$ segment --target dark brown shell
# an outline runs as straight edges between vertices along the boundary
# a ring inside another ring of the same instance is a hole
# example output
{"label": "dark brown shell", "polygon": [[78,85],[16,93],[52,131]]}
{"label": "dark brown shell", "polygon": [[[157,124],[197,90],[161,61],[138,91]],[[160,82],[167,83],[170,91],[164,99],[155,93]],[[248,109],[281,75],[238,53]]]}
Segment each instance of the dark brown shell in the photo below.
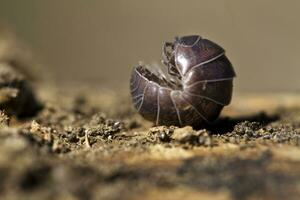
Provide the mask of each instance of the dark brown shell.
{"label": "dark brown shell", "polygon": [[167,43],[171,48],[171,53],[164,49],[165,63],[169,68],[171,76],[178,81],[176,81],[166,78],[163,73],[152,72],[150,69],[140,65],[134,68],[131,77],[130,86],[133,104],[140,114],[146,119],[152,121],[157,125],[175,125],[179,126],[190,125],[197,126],[212,122],[218,117],[223,107],[231,102],[233,79],[235,75],[232,65],[225,55],[225,51],[218,45],[206,39],[203,39],[199,36],[185,36],[177,39],[172,43]]}

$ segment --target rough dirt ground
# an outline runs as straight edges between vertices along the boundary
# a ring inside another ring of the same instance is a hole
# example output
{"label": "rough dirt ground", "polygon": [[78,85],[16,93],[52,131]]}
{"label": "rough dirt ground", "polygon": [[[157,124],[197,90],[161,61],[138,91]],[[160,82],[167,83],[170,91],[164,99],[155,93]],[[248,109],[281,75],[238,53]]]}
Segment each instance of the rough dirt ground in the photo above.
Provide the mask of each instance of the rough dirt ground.
{"label": "rough dirt ground", "polygon": [[[14,200],[25,199],[31,200],[50,199],[66,200],[81,199],[212,199],[220,200],[233,199],[299,199],[300,191],[300,94],[285,93],[277,94],[235,94],[232,104],[224,110],[221,117],[213,125],[197,131],[191,127],[152,127],[151,123],[143,120],[132,107],[128,92],[88,86],[83,83],[68,85],[53,85],[44,81],[33,83],[35,90],[28,84],[29,76],[23,70],[28,62],[23,55],[23,51],[15,47],[14,40],[2,35],[0,30],[0,178],[0,199]],[[34,97],[35,92],[38,102]]]}
{"label": "rough dirt ground", "polygon": [[266,95],[236,95],[230,107],[226,108],[218,121],[208,129],[195,130],[190,127],[179,128],[175,127],[152,127],[151,123],[144,121],[132,108],[129,96],[124,92],[93,88],[59,87],[45,85],[38,87],[37,94],[44,107],[36,116],[21,120],[1,114],[0,143],[0,189],[1,199],[183,199],[298,199],[300,194],[300,96],[290,94]]}

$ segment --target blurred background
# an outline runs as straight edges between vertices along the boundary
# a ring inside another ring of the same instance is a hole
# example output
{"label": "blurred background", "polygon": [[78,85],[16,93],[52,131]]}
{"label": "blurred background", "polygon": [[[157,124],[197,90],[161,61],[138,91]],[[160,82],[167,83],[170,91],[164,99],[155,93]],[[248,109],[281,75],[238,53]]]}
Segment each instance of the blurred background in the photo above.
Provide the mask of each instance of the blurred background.
{"label": "blurred background", "polygon": [[91,0],[87,1],[79,0],[51,0],[46,1],[34,0],[21,1],[17,0],[0,0],[0,20],[2,24],[9,26],[24,43],[31,48],[32,52],[46,70],[50,72],[54,81],[69,83],[80,81],[84,84],[98,84],[102,87],[115,87],[122,88],[129,87],[130,69],[140,61],[147,63],[159,63],[161,59],[161,49],[163,41],[172,40],[174,36],[197,34],[214,41],[224,47],[238,74],[234,85],[237,91],[254,92],[268,92],[281,91],[300,92],[300,58],[300,28],[299,24],[300,12],[300,1],[294,0],[283,1],[263,0],[242,1],[238,0],[211,0],[207,1],[195,0],[180,1],[170,0],[153,0],[149,1],[135,0],[126,0],[103,1]]}

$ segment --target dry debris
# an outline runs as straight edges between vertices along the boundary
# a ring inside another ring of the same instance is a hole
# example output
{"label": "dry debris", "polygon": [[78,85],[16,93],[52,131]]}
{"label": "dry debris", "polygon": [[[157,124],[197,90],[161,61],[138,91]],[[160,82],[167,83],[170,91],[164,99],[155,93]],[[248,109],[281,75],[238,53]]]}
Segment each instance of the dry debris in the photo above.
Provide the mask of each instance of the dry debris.
{"label": "dry debris", "polygon": [[[300,191],[300,111],[299,106],[291,108],[283,107],[276,111],[265,108],[270,114],[258,112],[255,105],[244,104],[245,107],[253,107],[254,115],[240,111],[238,116],[221,118],[213,125],[200,130],[188,126],[183,128],[162,126],[152,127],[134,112],[127,96],[98,93],[92,87],[83,93],[62,87],[63,93],[50,92],[58,88],[42,87],[38,91],[43,107],[39,107],[28,81],[27,75],[17,68],[0,54],[0,199],[150,199],[165,199],[167,194],[170,199],[201,199],[217,195],[219,199],[299,199]],[[88,98],[93,95],[94,102]],[[21,120],[21,116],[28,117]]]}
{"label": "dry debris", "polygon": [[24,117],[31,116],[36,113],[40,109],[40,105],[35,98],[32,90],[25,78],[20,72],[13,68],[14,67],[7,63],[0,62],[0,109],[5,110],[6,113],[10,115],[15,115],[19,117]]}

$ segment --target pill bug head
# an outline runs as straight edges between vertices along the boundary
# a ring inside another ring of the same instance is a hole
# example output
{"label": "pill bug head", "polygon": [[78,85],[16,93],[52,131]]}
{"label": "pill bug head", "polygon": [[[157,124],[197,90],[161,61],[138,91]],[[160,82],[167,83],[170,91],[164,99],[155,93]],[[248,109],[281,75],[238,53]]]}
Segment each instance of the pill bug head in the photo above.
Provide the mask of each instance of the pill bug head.
{"label": "pill bug head", "polygon": [[177,37],[173,42],[165,42],[162,49],[163,61],[168,73],[165,73],[159,68],[148,67],[139,65],[133,69],[131,80],[131,93],[134,106],[143,117],[153,122],[157,125],[176,125],[180,126],[187,125],[192,125],[196,126],[214,121],[219,115],[223,107],[230,103],[232,91],[232,81],[235,73],[231,64],[225,55],[224,49],[210,40],[204,39],[196,35]]}
{"label": "pill bug head", "polygon": [[164,51],[163,52],[163,57],[165,62],[170,69],[176,73],[181,77],[185,75],[190,69],[196,65],[201,65],[201,63],[209,62],[212,59],[225,54],[224,49],[215,43],[209,40],[201,38],[201,36],[195,35],[189,35],[191,36],[175,37],[174,42],[166,42],[163,47]]}
{"label": "pill bug head", "polygon": [[197,35],[188,35],[190,36],[176,37],[175,36],[175,41],[176,45],[189,46],[193,46],[200,38],[201,40],[201,37]]}

